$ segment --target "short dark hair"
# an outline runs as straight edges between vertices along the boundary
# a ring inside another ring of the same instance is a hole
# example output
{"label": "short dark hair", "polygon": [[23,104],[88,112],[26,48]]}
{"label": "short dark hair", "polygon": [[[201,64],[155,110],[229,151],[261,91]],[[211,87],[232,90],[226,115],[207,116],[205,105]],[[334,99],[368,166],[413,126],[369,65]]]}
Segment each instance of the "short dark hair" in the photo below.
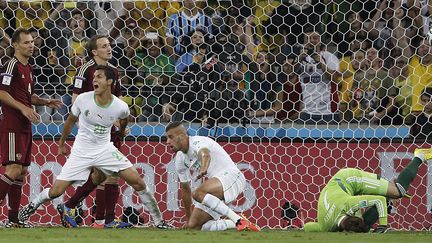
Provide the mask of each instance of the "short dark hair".
{"label": "short dark hair", "polygon": [[165,128],[165,132],[169,132],[168,131],[178,127],[181,126],[182,126],[182,122],[178,121],[174,121],[176,122],[173,122],[167,125],[166,130]]}
{"label": "short dark hair", "polygon": [[97,48],[97,40],[98,40],[102,38],[108,38],[107,36],[103,35],[95,35],[87,42],[86,47],[86,49],[88,53],[89,58],[91,59],[95,56],[94,55],[92,52],[92,50],[96,50]]}
{"label": "short dark hair", "polygon": [[20,28],[16,30],[12,35],[11,39],[11,43],[17,43],[21,40],[20,35],[21,33],[29,35],[31,34],[29,30],[22,28]]}
{"label": "short dark hair", "polygon": [[343,220],[340,226],[342,230],[349,231],[347,232],[365,233],[369,232],[370,228],[367,226],[362,218],[354,216],[350,216],[346,215],[347,218]]}
{"label": "short dark hair", "polygon": [[114,84],[115,81],[116,83],[116,76],[113,68],[109,67],[110,66],[101,65],[97,65],[95,68],[95,70],[103,70],[105,75],[107,79],[107,80],[112,79]]}
{"label": "short dark hair", "polygon": [[421,95],[422,96],[426,96],[430,98],[431,96],[432,98],[432,87],[426,87],[423,91]]}

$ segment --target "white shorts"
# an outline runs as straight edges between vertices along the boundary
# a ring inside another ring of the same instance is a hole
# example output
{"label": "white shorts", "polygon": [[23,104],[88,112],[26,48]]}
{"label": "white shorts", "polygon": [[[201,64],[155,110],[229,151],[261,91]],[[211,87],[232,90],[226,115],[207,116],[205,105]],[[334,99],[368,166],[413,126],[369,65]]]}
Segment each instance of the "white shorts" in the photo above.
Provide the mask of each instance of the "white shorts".
{"label": "white shorts", "polygon": [[100,170],[107,175],[111,175],[120,171],[124,170],[133,166],[129,160],[111,143],[105,148],[105,149],[91,157],[86,156],[78,153],[81,151],[72,150],[71,154],[63,167],[61,173],[57,176],[57,180],[71,181],[75,184],[81,185],[86,182],[88,178],[92,168],[96,168]]}
{"label": "white shorts", "polygon": [[[223,187],[224,193],[224,203],[228,204],[236,200],[239,195],[244,191],[246,180],[242,172],[237,170],[233,171],[224,171],[215,175],[213,178],[217,178],[221,183]],[[215,220],[220,219],[222,215],[214,211],[208,207],[195,201],[194,202],[195,207],[200,209],[212,216]]]}

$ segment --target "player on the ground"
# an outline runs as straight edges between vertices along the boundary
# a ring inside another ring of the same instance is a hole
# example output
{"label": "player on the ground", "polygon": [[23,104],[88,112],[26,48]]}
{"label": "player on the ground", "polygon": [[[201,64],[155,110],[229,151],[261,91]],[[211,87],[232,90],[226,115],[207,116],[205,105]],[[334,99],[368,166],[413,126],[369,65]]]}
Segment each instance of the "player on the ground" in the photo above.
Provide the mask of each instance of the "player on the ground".
{"label": "player on the ground", "polygon": [[3,117],[0,121],[0,137],[2,165],[6,167],[4,174],[0,175],[0,206],[6,195],[8,195],[8,206],[9,204],[8,221],[5,226],[6,228],[16,227],[27,227],[29,226],[18,220],[18,213],[22,192],[22,187],[24,179],[31,161],[32,133],[31,123],[40,121],[40,117],[32,107],[32,105],[42,105],[57,109],[62,106],[61,100],[39,98],[34,92],[34,83],[31,65],[28,62],[33,53],[34,45],[34,41],[29,31],[25,29],[19,28],[13,34],[11,40],[14,51],[14,56],[0,70],[0,100],[2,104]]}
{"label": "player on the ground", "polygon": [[[115,208],[119,195],[118,177],[114,176],[108,176],[105,182],[100,185],[89,178],[85,184],[77,189],[73,196],[64,204],[59,204],[57,209],[61,217],[61,220],[64,227],[76,227],[78,226],[75,220],[76,214],[76,206],[96,188],[96,210],[95,221],[93,225],[94,228],[116,228],[131,227],[129,223],[122,222],[115,219]],[[108,62],[112,57],[112,49],[109,41],[107,37],[102,35],[94,35],[87,43],[86,47],[88,54],[90,60],[79,68],[74,79],[74,84],[72,100],[73,103],[79,94],[93,90],[93,78],[96,66],[99,65],[110,66],[115,72],[115,81],[111,86],[113,95],[122,98],[121,86],[119,80],[119,74],[117,69]],[[111,132],[111,140],[120,151],[121,139],[116,131],[116,123]]]}
{"label": "player on the ground", "polygon": [[[210,138],[199,136],[188,136],[185,128],[181,122],[173,122],[166,127],[167,144],[172,150],[176,152],[175,162],[176,168],[181,184],[182,198],[186,212],[187,222],[186,227],[192,229],[197,229],[211,231],[225,230],[231,228],[236,228],[239,230],[245,230],[260,231],[259,227],[237,214],[226,205],[235,200],[239,194],[243,192],[246,182],[243,173],[239,170],[225,150],[216,142]],[[197,180],[207,176],[208,179],[201,184],[196,190],[192,192],[190,186],[191,180]],[[191,210],[192,198],[197,202],[193,211]],[[220,219],[221,215],[227,217],[227,220]],[[191,171],[193,172],[195,178],[192,178]]]}
{"label": "player on the ground", "polygon": [[382,178],[378,175],[351,168],[342,169],[332,177],[328,183],[321,192],[318,203],[318,222],[310,222],[305,224],[304,229],[308,232],[317,231],[326,232],[337,231],[368,232],[378,219],[379,226],[373,231],[377,233],[385,233],[387,230],[387,198],[396,199],[408,196],[407,191],[411,183],[417,174],[418,168],[423,162],[432,159],[432,149],[416,149],[414,155],[412,162],[400,173],[395,182],[390,182]]}
{"label": "player on the ground", "polygon": [[32,200],[29,204],[22,208],[18,215],[19,220],[26,221],[37,209],[42,204],[62,195],[71,184],[76,183],[84,183],[88,178],[93,167],[104,173],[93,173],[93,180],[101,182],[105,179],[105,175],[117,174],[122,178],[137,191],[142,202],[149,211],[153,219],[155,225],[160,228],[170,228],[163,220],[156,201],[153,195],[147,188],[143,180],[131,163],[110,141],[110,132],[114,123],[118,120],[120,124],[119,131],[120,135],[125,135],[129,114],[129,109],[127,104],[111,94],[111,84],[116,81],[114,70],[109,67],[100,65],[96,67],[93,81],[94,91],[84,93],[78,96],[64,125],[64,128],[59,143],[58,154],[67,154],[65,142],[76,122],[79,121],[78,133],[75,139],[70,155],[57,178],[52,188],[46,188]]}

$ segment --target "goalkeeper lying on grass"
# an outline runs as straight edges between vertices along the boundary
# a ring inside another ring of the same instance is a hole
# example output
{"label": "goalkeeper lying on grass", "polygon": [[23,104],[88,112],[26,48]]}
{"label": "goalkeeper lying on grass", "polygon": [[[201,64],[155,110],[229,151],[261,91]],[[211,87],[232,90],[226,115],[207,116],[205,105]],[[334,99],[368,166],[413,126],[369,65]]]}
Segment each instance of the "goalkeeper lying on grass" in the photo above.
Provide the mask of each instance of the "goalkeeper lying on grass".
{"label": "goalkeeper lying on grass", "polygon": [[351,168],[342,169],[334,175],[323,189],[320,194],[318,205],[318,222],[309,222],[305,224],[304,228],[306,232],[312,232],[316,231],[325,232],[343,231],[358,232],[368,232],[378,219],[379,226],[372,232],[381,233],[387,232],[387,198],[396,199],[408,196],[406,193],[411,183],[417,174],[418,168],[423,162],[432,159],[432,148],[430,149],[416,149],[412,161],[399,175],[395,182],[390,182],[382,178],[378,175]]}

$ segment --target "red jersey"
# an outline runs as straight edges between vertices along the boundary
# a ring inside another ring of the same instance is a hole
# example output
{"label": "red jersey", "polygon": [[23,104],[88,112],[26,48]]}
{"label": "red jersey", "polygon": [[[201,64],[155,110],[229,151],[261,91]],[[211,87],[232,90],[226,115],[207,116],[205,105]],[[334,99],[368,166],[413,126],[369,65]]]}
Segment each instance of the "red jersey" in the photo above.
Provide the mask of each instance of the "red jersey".
{"label": "red jersey", "polygon": [[[31,98],[32,94],[34,94],[34,85],[32,71],[32,67],[30,64],[24,65],[18,61],[17,57],[13,57],[10,61],[5,64],[0,70],[0,89],[7,92],[16,100],[29,107],[32,107]],[[0,132],[32,133],[31,123],[20,111],[5,104],[2,104],[3,117],[0,121]]]}
{"label": "red jersey", "polygon": [[[80,94],[86,92],[92,91],[94,90],[93,86],[93,82],[94,74],[97,64],[93,59],[88,62],[82,65],[77,71],[77,73],[74,79],[74,84],[73,93]],[[109,67],[113,68],[116,77],[116,81],[112,83],[111,90],[114,95],[118,97],[122,96],[121,87],[119,79],[119,73],[116,67],[108,63]]]}

